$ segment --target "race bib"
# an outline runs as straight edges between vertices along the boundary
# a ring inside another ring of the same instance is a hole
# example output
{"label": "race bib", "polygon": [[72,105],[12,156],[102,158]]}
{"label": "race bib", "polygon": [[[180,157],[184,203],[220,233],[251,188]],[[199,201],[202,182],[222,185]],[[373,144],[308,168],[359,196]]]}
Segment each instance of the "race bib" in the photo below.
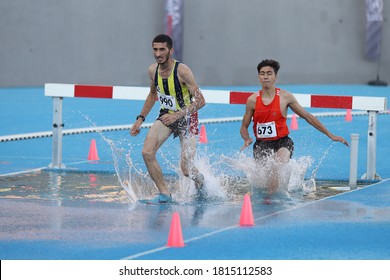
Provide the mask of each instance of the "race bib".
{"label": "race bib", "polygon": [[177,111],[176,102],[175,98],[171,96],[163,94],[162,95],[159,91],[158,94],[158,95],[160,103],[162,108],[167,109],[174,111]]}
{"label": "race bib", "polygon": [[275,123],[273,120],[272,122],[264,123],[258,123],[257,126],[257,138],[272,138],[277,136]]}

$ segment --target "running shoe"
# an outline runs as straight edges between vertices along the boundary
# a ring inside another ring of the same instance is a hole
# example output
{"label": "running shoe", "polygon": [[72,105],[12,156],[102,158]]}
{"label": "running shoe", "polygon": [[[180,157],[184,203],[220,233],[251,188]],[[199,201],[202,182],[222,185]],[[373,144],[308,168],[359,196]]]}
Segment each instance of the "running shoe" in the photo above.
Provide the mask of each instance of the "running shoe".
{"label": "running shoe", "polygon": [[147,204],[168,204],[173,203],[172,197],[173,196],[160,193],[154,198],[150,200],[139,200],[139,202]]}

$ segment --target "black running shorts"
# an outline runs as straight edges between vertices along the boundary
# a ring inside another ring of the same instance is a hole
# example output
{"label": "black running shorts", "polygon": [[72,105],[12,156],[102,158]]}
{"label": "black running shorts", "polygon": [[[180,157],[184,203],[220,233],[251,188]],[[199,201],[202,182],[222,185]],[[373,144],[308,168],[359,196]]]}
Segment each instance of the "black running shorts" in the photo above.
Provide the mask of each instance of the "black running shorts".
{"label": "black running shorts", "polygon": [[262,160],[263,159],[275,153],[281,148],[287,148],[290,152],[290,158],[292,157],[294,149],[294,143],[292,139],[288,136],[275,140],[267,140],[269,141],[257,140],[255,143],[253,147],[253,154],[256,161]]}

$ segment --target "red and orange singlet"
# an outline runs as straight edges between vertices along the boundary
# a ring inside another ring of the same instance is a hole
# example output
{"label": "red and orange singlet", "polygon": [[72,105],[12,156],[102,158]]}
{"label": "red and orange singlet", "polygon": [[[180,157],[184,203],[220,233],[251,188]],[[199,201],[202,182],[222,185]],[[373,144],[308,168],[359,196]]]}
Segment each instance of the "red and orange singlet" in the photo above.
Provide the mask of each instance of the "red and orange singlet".
{"label": "red and orange singlet", "polygon": [[262,98],[262,90],[257,95],[255,109],[253,117],[253,121],[254,123],[253,128],[256,139],[264,141],[280,139],[288,135],[289,131],[286,121],[287,119],[282,115],[280,107],[280,97],[279,95],[280,89],[276,87],[274,98],[270,104],[264,105]]}

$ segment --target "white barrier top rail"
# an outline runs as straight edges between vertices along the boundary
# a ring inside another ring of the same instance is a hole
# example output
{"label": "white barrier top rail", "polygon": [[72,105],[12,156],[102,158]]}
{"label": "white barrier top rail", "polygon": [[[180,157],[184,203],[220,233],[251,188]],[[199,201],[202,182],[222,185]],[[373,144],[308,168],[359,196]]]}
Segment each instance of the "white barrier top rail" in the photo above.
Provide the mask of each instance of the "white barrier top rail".
{"label": "white barrier top rail", "polygon": [[[149,87],[116,86],[94,85],[66,84],[48,83],[45,86],[45,96],[58,97],[106,98],[111,99],[138,100],[145,100],[149,92]],[[329,95],[307,94],[293,93],[297,100],[303,107],[314,108],[324,108],[347,109],[374,111],[383,111],[387,109],[387,101],[385,97],[355,96],[341,96]],[[254,92],[244,92],[224,90],[207,90],[201,89],[207,103],[226,104],[245,104],[247,99]]]}

